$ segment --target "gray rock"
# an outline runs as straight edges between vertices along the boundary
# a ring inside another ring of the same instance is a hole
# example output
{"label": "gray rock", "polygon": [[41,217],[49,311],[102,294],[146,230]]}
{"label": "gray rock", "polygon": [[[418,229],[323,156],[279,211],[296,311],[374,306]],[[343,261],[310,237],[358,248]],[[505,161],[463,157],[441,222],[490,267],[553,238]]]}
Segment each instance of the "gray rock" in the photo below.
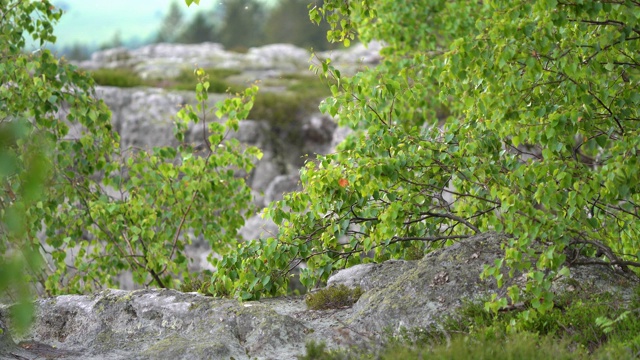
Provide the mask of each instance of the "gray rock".
{"label": "gray rock", "polygon": [[[129,68],[144,78],[171,79],[186,67],[225,68],[241,70],[238,81],[243,84],[261,79],[281,78],[290,73],[308,73],[309,54],[307,50],[287,44],[273,44],[249,49],[246,54],[227,51],[218,43],[190,44],[170,44],[162,43],[148,45],[132,50],[121,48],[110,49],[94,53],[90,60],[76,64],[84,69],[111,68]],[[242,176],[248,175],[248,184],[257,192],[265,191],[269,185],[277,176],[295,174],[304,163],[304,156],[328,153],[343,136],[335,134],[336,124],[331,118],[318,114],[311,114],[285,127],[275,127],[260,119],[240,122],[240,130],[230,135],[245,144],[259,147],[266,154],[258,164],[252,174],[238,174]],[[121,135],[121,146],[124,150],[131,146],[146,148],[157,146],[176,146],[173,134],[173,124],[176,112],[185,104],[195,104],[194,92],[168,91],[159,89],[98,87],[96,93],[111,108],[114,128]],[[375,64],[379,59],[380,43],[372,43],[367,47],[356,45],[346,51],[338,50],[322,54],[334,57],[337,64],[356,67]],[[199,127],[193,127],[186,140],[197,144],[202,143],[202,134]],[[224,94],[210,94],[210,106],[225,98]]]}
{"label": "gray rock", "polygon": [[374,41],[365,46],[365,45],[359,43],[346,50],[340,51],[332,50],[318,53],[318,57],[321,59],[331,58],[332,66],[340,70],[343,74],[352,75],[366,67],[373,67],[379,63],[382,59],[380,52],[384,44]]}
{"label": "gray rock", "polygon": [[110,49],[97,52],[93,54],[91,59],[77,63],[79,67],[90,70],[102,68],[128,68],[133,70],[144,79],[167,79],[174,78],[185,68],[192,68],[196,66],[204,68],[222,68],[259,71],[261,75],[265,71],[276,71],[295,72],[308,68],[308,62],[310,55],[306,50],[287,44],[274,44],[250,49],[246,54],[229,51],[225,51],[222,45],[214,43],[190,44],[173,44],[162,43],[148,45],[132,50],[122,48]]}
{"label": "gray rock", "polygon": [[[132,70],[144,79],[171,79],[177,77],[183,69],[192,69],[196,66],[206,68],[237,69],[250,76],[239,76],[242,84],[272,77],[277,74],[307,71],[310,60],[310,54],[307,50],[288,44],[274,44],[252,48],[245,54],[224,50],[221,44],[213,43],[191,44],[173,44],[161,43],[147,45],[137,49],[116,48],[95,52],[89,60],[75,63],[80,67],[89,70],[104,68],[127,68]],[[352,74],[366,66],[374,66],[381,61],[380,51],[382,47],[381,43],[373,42],[366,47],[361,44],[357,44],[346,50],[336,50],[318,53],[318,57],[323,58],[331,57],[333,65],[345,74]]]}
{"label": "gray rock", "polygon": [[[17,341],[27,341],[31,349],[39,349],[39,353],[15,347],[7,332],[1,338],[0,359],[15,359],[12,353],[28,359],[51,357],[53,351],[67,359],[293,359],[304,353],[304,344],[309,341],[324,341],[331,347],[348,347],[379,343],[384,330],[433,326],[444,315],[455,313],[465,299],[485,298],[494,293],[502,294],[509,282],[500,290],[493,280],[480,281],[479,275],[483,267],[503,255],[500,245],[506,238],[489,233],[472,237],[430,254],[418,261],[390,261],[380,264],[363,265],[339,272],[330,279],[331,285],[360,286],[365,292],[352,308],[317,311],[307,310],[302,297],[286,297],[241,303],[234,300],[208,298],[194,293],[182,293],[171,290],[141,290],[137,291],[107,290],[95,295],[74,295],[38,300],[35,322],[26,334],[12,336]],[[561,279],[554,288],[558,293],[592,294],[605,291],[613,292],[622,301],[629,301],[638,282],[603,267],[582,267],[572,269],[571,279]],[[0,328],[8,319],[8,307],[0,307]]]}
{"label": "gray rock", "polygon": [[107,49],[102,51],[94,52],[91,57],[90,62],[97,63],[108,64],[103,67],[116,67],[121,62],[126,61],[132,58],[130,51],[126,48],[122,47],[116,47],[118,48]]}
{"label": "gray rock", "polygon": [[[419,261],[390,261],[380,264],[367,264],[355,269],[347,269],[350,273],[343,275],[339,273],[328,281],[333,285],[344,284],[351,287],[359,286],[366,292],[353,307],[353,311],[348,317],[348,322],[357,329],[379,332],[390,327],[395,330],[402,328],[424,328],[434,325],[442,315],[452,314],[462,304],[463,300],[485,299],[496,293],[502,296],[506,295],[506,289],[513,284],[523,285],[523,278],[518,272],[514,278],[508,279],[507,270],[503,271],[505,280],[503,287],[498,288],[493,278],[481,280],[480,276],[485,265],[493,265],[495,260],[505,256],[501,246],[507,239],[503,236],[492,233],[485,233],[456,243],[446,248],[432,252]],[[629,300],[633,294],[633,285],[638,285],[637,277],[628,278],[606,267],[576,267],[571,270],[570,278],[563,278],[555,282],[553,289],[557,294],[569,292],[579,294],[590,294],[608,292],[619,294],[619,298]]]}
{"label": "gray rock", "polygon": [[264,191],[275,178],[285,172],[280,163],[274,156],[272,153],[265,153],[265,156],[258,162],[251,175],[247,183],[253,190]]}
{"label": "gray rock", "polygon": [[265,191],[264,198],[264,205],[267,206],[272,202],[282,200],[284,194],[292,192],[301,190],[300,179],[298,175],[280,175],[275,177],[271,183],[270,183]]}
{"label": "gray rock", "polygon": [[262,239],[276,236],[278,232],[278,226],[272,221],[268,219],[264,219],[261,215],[255,215],[246,220],[245,225],[239,230],[239,234],[245,241]]}
{"label": "gray rock", "polygon": [[290,72],[294,72],[303,69],[308,68],[308,64],[310,53],[304,49],[288,44],[272,44],[249,49],[247,56],[248,62],[255,64],[254,67],[270,69],[281,69]]}
{"label": "gray rock", "polygon": [[362,280],[382,265],[378,264],[370,263],[368,264],[359,264],[346,269],[342,270],[331,276],[329,278],[327,282],[327,286],[336,286],[343,285],[347,286],[351,288],[362,287],[363,285]]}
{"label": "gray rock", "polygon": [[0,355],[3,355],[1,350],[9,351],[13,351],[16,347],[14,342],[9,331],[4,322],[0,318]]}
{"label": "gray rock", "polygon": [[317,113],[305,118],[305,119],[300,130],[302,139],[304,139],[304,145],[302,150],[305,155],[327,154],[332,151],[333,148],[332,143],[337,126],[334,120],[329,116]]}
{"label": "gray rock", "polygon": [[156,146],[177,146],[173,133],[175,115],[179,110],[181,105],[190,101],[186,93],[170,92],[161,89],[147,88],[131,88],[97,87],[96,95],[105,102],[111,111],[113,128],[121,135],[121,148],[126,149],[132,146],[144,148],[150,148]]}
{"label": "gray rock", "polygon": [[305,121],[302,127],[302,130],[304,138],[314,142],[323,144],[328,143],[332,140],[334,132],[337,126],[335,122],[328,116],[320,114],[314,114]]}
{"label": "gray rock", "polygon": [[353,133],[353,129],[346,127],[337,127],[332,136],[330,147],[333,150],[335,150],[336,146],[346,139],[349,135]]}
{"label": "gray rock", "polygon": [[217,56],[224,56],[225,51],[223,46],[217,43],[205,42],[206,43],[192,44],[178,44],[162,43],[146,45],[131,52],[132,57],[144,59],[170,59],[176,61],[193,60],[216,57]]}

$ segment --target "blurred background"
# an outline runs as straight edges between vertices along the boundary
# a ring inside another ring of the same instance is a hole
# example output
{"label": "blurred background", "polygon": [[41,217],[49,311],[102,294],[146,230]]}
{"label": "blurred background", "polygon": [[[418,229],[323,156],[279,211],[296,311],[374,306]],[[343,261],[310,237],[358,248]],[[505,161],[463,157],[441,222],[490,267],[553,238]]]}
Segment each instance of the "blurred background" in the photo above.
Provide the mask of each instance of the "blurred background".
{"label": "blurred background", "polygon": [[153,43],[189,43],[215,42],[223,44],[226,49],[244,53],[248,48],[273,43],[288,43],[305,48],[320,51],[329,49],[337,46],[326,41],[327,24],[323,24],[319,26],[311,23],[308,16],[310,2],[320,7],[323,1],[302,0],[202,0],[198,6],[187,7],[184,0],[112,0],[106,1],[60,0],[53,3],[65,12],[59,23],[55,28],[58,39],[53,47],[55,52],[72,60],[83,60],[89,58],[92,52],[103,49],[118,47],[134,48]]}

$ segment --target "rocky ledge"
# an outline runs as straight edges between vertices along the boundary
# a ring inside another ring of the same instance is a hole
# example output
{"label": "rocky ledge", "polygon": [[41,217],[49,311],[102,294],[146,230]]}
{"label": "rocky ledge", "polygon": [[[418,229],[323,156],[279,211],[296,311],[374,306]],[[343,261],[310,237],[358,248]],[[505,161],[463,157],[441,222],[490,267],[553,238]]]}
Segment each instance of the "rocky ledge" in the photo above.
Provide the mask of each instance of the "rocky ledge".
{"label": "rocky ledge", "polygon": [[[479,280],[484,264],[491,264],[503,255],[500,245],[505,237],[489,233],[473,237],[432,253],[417,261],[390,261],[380,264],[359,265],[339,272],[330,279],[329,286],[343,285],[360,288],[365,292],[352,307],[315,311],[307,309],[303,297],[287,297],[240,303],[234,300],[209,298],[195,293],[183,293],[171,290],[141,290],[135,291],[107,290],[95,295],[72,295],[38,300],[34,325],[26,334],[19,336],[12,332],[7,306],[0,307],[0,326],[4,330],[0,338],[0,359],[40,359],[45,358],[94,359],[294,359],[305,352],[305,343],[311,341],[324,342],[331,347],[372,346],[380,343],[383,335],[403,329],[429,328],[435,326],[442,316],[455,313],[465,299],[484,299],[495,293],[502,293],[509,284],[499,290],[493,280]],[[608,267],[580,267],[572,269],[570,278],[559,280],[554,287],[557,293],[585,293],[612,292],[622,301],[631,299],[634,282]]]}

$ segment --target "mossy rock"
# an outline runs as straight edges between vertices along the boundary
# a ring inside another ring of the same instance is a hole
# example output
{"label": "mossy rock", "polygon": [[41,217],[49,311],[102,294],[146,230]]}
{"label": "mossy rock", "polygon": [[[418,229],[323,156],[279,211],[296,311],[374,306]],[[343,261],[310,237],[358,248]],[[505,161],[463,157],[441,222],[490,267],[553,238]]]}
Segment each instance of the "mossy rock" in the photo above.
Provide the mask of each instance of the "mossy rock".
{"label": "mossy rock", "polygon": [[364,293],[360,287],[352,288],[348,287],[345,285],[340,285],[338,286],[333,286],[308,294],[305,299],[306,304],[310,310],[319,310],[338,309],[352,306],[360,297]]}
{"label": "mossy rock", "polygon": [[124,68],[112,69],[103,68],[89,72],[97,85],[106,86],[111,86],[125,88],[141,86],[145,85],[145,82],[132,70]]}

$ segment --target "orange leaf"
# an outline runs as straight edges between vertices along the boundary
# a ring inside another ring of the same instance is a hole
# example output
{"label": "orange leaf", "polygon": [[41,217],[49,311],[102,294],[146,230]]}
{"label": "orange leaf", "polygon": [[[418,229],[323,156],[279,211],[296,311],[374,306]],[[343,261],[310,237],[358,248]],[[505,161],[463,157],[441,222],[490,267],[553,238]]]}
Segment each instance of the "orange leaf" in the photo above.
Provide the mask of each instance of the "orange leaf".
{"label": "orange leaf", "polygon": [[348,186],[349,183],[347,179],[341,178],[338,182],[339,185],[344,188],[344,187]]}

